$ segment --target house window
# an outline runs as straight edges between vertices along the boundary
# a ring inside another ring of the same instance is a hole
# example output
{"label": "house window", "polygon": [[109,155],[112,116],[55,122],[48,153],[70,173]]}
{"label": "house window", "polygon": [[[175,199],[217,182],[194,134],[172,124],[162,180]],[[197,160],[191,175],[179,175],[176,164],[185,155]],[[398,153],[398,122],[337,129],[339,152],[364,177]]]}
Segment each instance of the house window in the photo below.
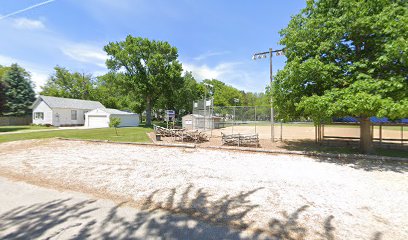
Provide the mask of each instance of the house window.
{"label": "house window", "polygon": [[77,120],[77,110],[71,110],[71,120]]}
{"label": "house window", "polygon": [[42,112],[35,112],[34,115],[34,119],[39,120],[43,120],[44,118],[44,113]]}

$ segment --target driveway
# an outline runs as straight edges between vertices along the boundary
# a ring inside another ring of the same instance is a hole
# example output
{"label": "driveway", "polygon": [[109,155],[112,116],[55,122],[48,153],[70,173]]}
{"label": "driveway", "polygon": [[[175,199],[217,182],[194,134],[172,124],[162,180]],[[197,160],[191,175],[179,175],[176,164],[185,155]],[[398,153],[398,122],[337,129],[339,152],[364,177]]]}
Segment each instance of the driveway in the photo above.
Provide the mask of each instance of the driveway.
{"label": "driveway", "polygon": [[[62,191],[74,191],[90,194],[94,198],[109,199],[135,209],[130,220],[124,220],[120,217],[112,217],[114,223],[124,221],[126,227],[119,228],[116,238],[121,238],[122,231],[139,236],[161,236],[167,239],[189,236],[180,238],[209,239],[211,235],[215,239],[310,239],[408,239],[408,209],[406,203],[408,199],[408,165],[404,163],[371,162],[367,161],[342,161],[324,158],[319,159],[300,156],[259,154],[199,149],[171,148],[49,139],[14,142],[0,144],[0,176]],[[20,205],[24,208],[34,205],[28,200]],[[42,211],[35,211],[28,215],[34,217]],[[70,226],[76,221],[67,220]],[[26,217],[16,219],[17,223]],[[54,218],[52,210],[49,217]],[[140,225],[144,230],[139,233]],[[42,222],[37,226],[42,229]]]}

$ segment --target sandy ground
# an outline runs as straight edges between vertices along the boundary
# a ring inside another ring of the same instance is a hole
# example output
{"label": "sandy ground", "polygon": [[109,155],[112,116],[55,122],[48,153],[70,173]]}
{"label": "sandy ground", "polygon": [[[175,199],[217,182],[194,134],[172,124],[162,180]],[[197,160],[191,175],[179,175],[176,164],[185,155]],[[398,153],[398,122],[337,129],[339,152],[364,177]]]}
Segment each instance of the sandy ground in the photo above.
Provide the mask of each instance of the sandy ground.
{"label": "sandy ground", "polygon": [[[63,191],[72,190],[87,193],[99,198],[108,198],[145,211],[164,211],[168,214],[155,224],[146,226],[149,231],[158,232],[156,228],[162,224],[173,224],[182,228],[182,232],[201,230],[187,219],[178,219],[176,214],[184,214],[199,222],[230,229],[221,233],[213,239],[239,239],[250,234],[253,239],[408,239],[408,165],[403,163],[393,163],[357,161],[342,162],[330,159],[316,159],[300,156],[255,154],[215,150],[171,148],[56,140],[32,140],[0,144],[0,176],[22,181]],[[131,228],[141,222],[138,218],[128,223],[127,228]],[[233,230],[234,236],[229,235]]]}
{"label": "sandy ground", "polygon": [[[315,140],[315,128],[312,126],[303,126],[300,123],[299,126],[285,126],[284,124],[282,128],[277,123],[274,128],[275,139],[279,139],[282,137],[283,140],[299,140],[308,139]],[[251,134],[258,133],[260,139],[271,139],[271,127],[263,125],[264,126],[248,126],[242,125],[240,126],[233,126],[220,129],[208,130],[206,131],[209,136],[217,137],[221,137],[221,133],[232,134],[232,133]],[[325,136],[357,137],[361,136],[358,127],[340,127],[331,125],[333,126],[325,126],[324,131]],[[382,129],[382,138],[388,138],[401,139],[401,131],[399,130]],[[373,132],[375,138],[379,138],[379,129],[375,129]],[[403,134],[403,138],[406,139],[408,138],[408,133],[406,130]]]}

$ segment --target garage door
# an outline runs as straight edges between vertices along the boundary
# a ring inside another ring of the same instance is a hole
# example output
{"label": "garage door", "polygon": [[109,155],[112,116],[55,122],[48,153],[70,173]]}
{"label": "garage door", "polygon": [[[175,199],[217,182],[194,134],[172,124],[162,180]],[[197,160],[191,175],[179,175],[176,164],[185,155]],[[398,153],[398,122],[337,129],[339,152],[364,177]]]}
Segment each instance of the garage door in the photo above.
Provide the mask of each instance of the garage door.
{"label": "garage door", "polygon": [[108,118],[107,116],[88,116],[88,125],[89,127],[98,128],[109,127]]}

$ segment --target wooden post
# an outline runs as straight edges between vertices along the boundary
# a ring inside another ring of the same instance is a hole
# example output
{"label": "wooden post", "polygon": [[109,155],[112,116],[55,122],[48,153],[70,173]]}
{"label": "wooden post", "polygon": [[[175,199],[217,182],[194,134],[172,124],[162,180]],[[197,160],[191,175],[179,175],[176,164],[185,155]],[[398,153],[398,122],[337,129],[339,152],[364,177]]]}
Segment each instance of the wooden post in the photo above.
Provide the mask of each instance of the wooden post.
{"label": "wooden post", "polygon": [[382,123],[380,123],[379,128],[379,137],[380,145],[382,145]]}
{"label": "wooden post", "polygon": [[324,140],[324,124],[322,124],[322,132],[321,130],[322,137],[321,138],[323,142]]}
{"label": "wooden post", "polygon": [[240,146],[240,132],[238,135],[238,146]]}
{"label": "wooden post", "polygon": [[280,140],[282,143],[283,139],[282,133],[283,131],[283,122],[281,118],[280,131]]}
{"label": "wooden post", "polygon": [[401,145],[403,146],[404,145],[403,132],[403,125],[401,125]]}

